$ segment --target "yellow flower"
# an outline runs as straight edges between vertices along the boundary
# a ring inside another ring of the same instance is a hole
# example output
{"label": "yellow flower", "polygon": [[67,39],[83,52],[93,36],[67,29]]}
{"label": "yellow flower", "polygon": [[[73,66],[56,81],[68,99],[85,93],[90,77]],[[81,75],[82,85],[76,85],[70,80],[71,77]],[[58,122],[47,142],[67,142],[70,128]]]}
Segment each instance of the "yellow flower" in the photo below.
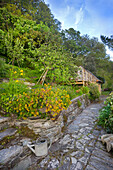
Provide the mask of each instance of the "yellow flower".
{"label": "yellow flower", "polygon": [[39,112],[36,112],[36,115],[39,115]]}
{"label": "yellow flower", "polygon": [[24,117],[23,116],[23,120],[26,120],[28,118]]}
{"label": "yellow flower", "polygon": [[23,70],[20,70],[21,73],[23,73]]}
{"label": "yellow flower", "polygon": [[19,74],[22,75],[23,75],[23,73]]}
{"label": "yellow flower", "polygon": [[15,70],[14,74],[18,73],[16,72]]}
{"label": "yellow flower", "polygon": [[19,82],[19,80],[16,80],[16,82]]}
{"label": "yellow flower", "polygon": [[8,102],[11,103],[11,101]]}

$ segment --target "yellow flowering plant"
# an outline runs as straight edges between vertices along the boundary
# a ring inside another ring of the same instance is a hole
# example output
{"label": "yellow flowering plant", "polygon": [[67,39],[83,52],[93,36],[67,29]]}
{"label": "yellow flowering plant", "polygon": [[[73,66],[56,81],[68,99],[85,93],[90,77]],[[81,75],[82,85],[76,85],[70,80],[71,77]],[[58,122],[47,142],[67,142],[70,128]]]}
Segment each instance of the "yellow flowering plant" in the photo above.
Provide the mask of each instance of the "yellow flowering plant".
{"label": "yellow flowering plant", "polygon": [[[15,94],[12,101],[11,97],[10,99],[9,97],[5,105],[4,109],[6,112],[10,112],[14,113],[20,118],[34,116],[36,117],[39,116],[42,118],[48,117],[49,118],[52,120],[56,120],[59,116],[62,110],[67,108],[71,103],[70,98],[66,91],[64,90],[63,92],[62,90],[57,88],[53,88],[49,85],[47,85],[45,84],[43,88],[39,89],[32,90],[26,93],[26,92],[21,93],[23,94]],[[4,99],[6,94],[5,93],[3,99],[1,100],[5,103]],[[6,105],[7,103],[7,107]]]}

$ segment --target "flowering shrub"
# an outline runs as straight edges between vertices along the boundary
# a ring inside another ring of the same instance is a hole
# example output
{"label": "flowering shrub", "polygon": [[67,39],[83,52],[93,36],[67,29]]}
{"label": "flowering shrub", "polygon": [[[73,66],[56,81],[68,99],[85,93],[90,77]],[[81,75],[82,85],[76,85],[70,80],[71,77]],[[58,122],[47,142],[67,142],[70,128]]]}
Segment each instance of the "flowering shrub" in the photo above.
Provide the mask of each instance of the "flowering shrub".
{"label": "flowering shrub", "polygon": [[101,125],[105,128],[107,132],[112,133],[113,133],[113,92],[112,92],[107,99],[105,103],[107,105],[100,111],[99,120],[99,125]]}
{"label": "flowering shrub", "polygon": [[70,98],[66,91],[64,89],[63,91],[59,89],[55,88],[53,88],[50,86],[45,84],[44,87],[44,88],[32,90],[31,91],[27,93],[23,92],[23,94],[16,94],[12,97],[13,96],[7,96],[7,94],[6,93],[2,94],[1,99],[1,104],[5,111],[7,112],[11,112],[17,114],[19,118],[23,118],[31,116],[36,116],[40,115],[42,119],[43,118],[47,117],[53,119],[51,120],[56,120],[60,114],[60,113],[62,110],[67,108],[71,103]]}

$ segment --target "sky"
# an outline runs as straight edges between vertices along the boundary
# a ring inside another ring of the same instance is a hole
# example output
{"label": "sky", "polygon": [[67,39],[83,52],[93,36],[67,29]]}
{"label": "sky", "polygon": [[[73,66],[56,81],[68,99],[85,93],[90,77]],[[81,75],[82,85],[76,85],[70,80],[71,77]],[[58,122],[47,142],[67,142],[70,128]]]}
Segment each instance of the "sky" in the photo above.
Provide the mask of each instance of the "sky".
{"label": "sky", "polygon": [[[55,18],[59,20],[62,24],[62,29],[74,28],[76,30],[80,31],[81,35],[87,34],[91,37],[90,38],[94,37],[98,37],[99,41],[101,41],[100,39],[100,35],[108,36],[113,35],[113,0],[44,0],[46,4],[49,4],[50,9]],[[113,51],[109,50],[106,46],[107,54],[111,55],[110,56],[110,59],[113,60]]]}

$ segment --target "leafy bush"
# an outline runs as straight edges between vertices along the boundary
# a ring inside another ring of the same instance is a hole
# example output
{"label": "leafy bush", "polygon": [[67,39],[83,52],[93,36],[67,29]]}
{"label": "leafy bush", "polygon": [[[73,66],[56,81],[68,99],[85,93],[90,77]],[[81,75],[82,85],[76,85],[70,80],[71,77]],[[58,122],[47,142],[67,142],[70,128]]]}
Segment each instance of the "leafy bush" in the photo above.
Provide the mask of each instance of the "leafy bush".
{"label": "leafy bush", "polygon": [[82,104],[78,99],[77,102],[78,107],[81,107]]}
{"label": "leafy bush", "polygon": [[90,100],[94,101],[94,100],[99,98],[100,96],[99,89],[98,91],[98,86],[97,85],[92,83],[93,84],[91,84],[87,87],[89,87],[89,93],[90,95],[89,96]]}
{"label": "leafy bush", "polygon": [[113,113],[112,113],[110,104],[106,104],[108,105],[106,106],[100,111],[99,120],[99,125],[103,126],[109,134],[110,132],[113,133]]}
{"label": "leafy bush", "polygon": [[87,86],[83,86],[81,89],[83,93],[84,94],[89,93],[89,88]]}
{"label": "leafy bush", "polygon": [[14,82],[2,83],[0,85],[0,93],[6,93],[8,96],[9,94],[13,96],[15,94],[22,94],[24,92],[28,92],[29,90],[26,85],[25,85],[20,81],[15,80]]}
{"label": "leafy bush", "polygon": [[85,87],[81,87],[81,88],[77,86],[70,86],[64,85],[66,86],[61,85],[63,86],[57,86],[61,89],[64,90],[65,89],[69,95],[70,97],[70,99],[77,98],[75,97],[80,96],[84,94],[89,93],[89,88],[84,86]]}
{"label": "leafy bush", "polygon": [[1,83],[0,86],[0,90],[1,94],[3,92],[7,94],[8,96],[8,94],[13,96],[15,94],[22,94],[23,92],[27,92],[28,90],[27,86],[25,85],[24,84],[21,80],[18,79],[21,78],[22,78],[24,74],[22,69],[18,71],[11,69],[10,70],[9,75],[10,73],[10,78],[8,83]]}
{"label": "leafy bush", "polygon": [[100,111],[99,120],[99,124],[103,126],[106,130],[108,133],[113,133],[113,92],[112,92],[107,99],[105,103],[107,105]]}

